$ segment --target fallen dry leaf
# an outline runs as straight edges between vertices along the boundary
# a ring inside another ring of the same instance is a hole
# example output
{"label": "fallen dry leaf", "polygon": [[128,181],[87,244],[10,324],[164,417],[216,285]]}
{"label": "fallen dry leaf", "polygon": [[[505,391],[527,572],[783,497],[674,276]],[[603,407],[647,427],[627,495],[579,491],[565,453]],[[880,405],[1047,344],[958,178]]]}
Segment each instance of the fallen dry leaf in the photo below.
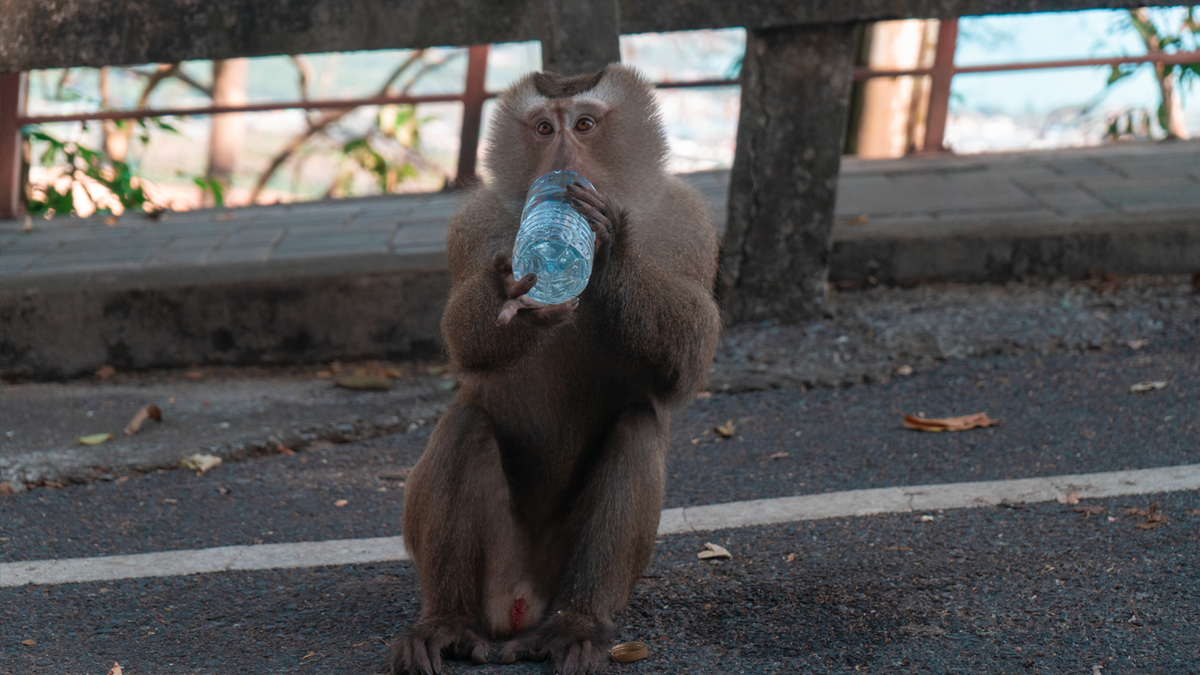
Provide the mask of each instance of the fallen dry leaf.
{"label": "fallen dry leaf", "polygon": [[726,438],[732,437],[735,432],[736,428],[732,420],[728,420],[726,424],[722,426],[716,426],[713,430],[719,437]]}
{"label": "fallen dry leaf", "polygon": [[37,645],[35,641],[31,639],[26,639],[22,641],[22,644],[26,646],[32,646]]}
{"label": "fallen dry leaf", "polygon": [[374,391],[379,391],[389,389],[391,385],[391,379],[386,377],[382,377],[370,375],[365,373],[346,376],[335,380],[334,384],[339,387],[355,390]]}
{"label": "fallen dry leaf", "polygon": [[1056,501],[1061,504],[1072,505],[1077,505],[1080,501],[1080,496],[1078,492],[1071,492],[1067,494],[1059,493],[1056,497]]}
{"label": "fallen dry leaf", "polygon": [[334,502],[334,506],[338,508],[344,507],[349,503],[347,499],[339,499]]}
{"label": "fallen dry leaf", "polygon": [[912,551],[913,549],[909,547],[903,546],[889,546],[884,550],[907,551]]}
{"label": "fallen dry leaf", "polygon": [[156,405],[150,404],[142,407],[124,429],[124,433],[131,436],[138,432],[143,424],[147,419],[151,419],[160,422],[162,421],[162,414],[160,408]]}
{"label": "fallen dry leaf", "polygon": [[115,662],[113,666],[110,670],[107,675],[123,675],[123,670],[119,663]]}
{"label": "fallen dry leaf", "polygon": [[80,436],[77,440],[82,444],[91,446],[100,444],[112,439],[114,434],[108,433],[98,433],[100,434],[95,434]]}
{"label": "fallen dry leaf", "polygon": [[697,554],[698,558],[703,560],[714,559],[727,559],[732,558],[731,553],[723,547],[712,543],[705,543],[706,550],[702,551]]}
{"label": "fallen dry leaf", "polygon": [[1153,530],[1158,528],[1167,523],[1168,519],[1160,510],[1160,506],[1158,502],[1154,502],[1147,509],[1131,508],[1127,508],[1123,510],[1126,515],[1134,515],[1143,517],[1146,520],[1134,524],[1137,529],[1148,530]]}
{"label": "fallen dry leaf", "polygon": [[197,471],[197,475],[202,475],[207,471],[221,464],[223,460],[219,457],[211,454],[196,453],[181,460],[180,463],[181,468],[189,469]]}
{"label": "fallen dry leaf", "polygon": [[777,452],[770,455],[769,458],[770,460],[786,458],[789,456],[789,453],[780,451],[782,452]]}
{"label": "fallen dry leaf", "polygon": [[1072,510],[1083,514],[1086,516],[1099,515],[1104,513],[1108,510],[1106,508],[1098,505],[1088,505],[1084,506],[1078,506]]}
{"label": "fallen dry leaf", "polygon": [[95,377],[102,379],[109,379],[115,376],[117,372],[115,368],[110,365],[104,365],[94,373]]}
{"label": "fallen dry leaf", "polygon": [[1138,350],[1148,345],[1150,340],[1142,339],[1134,339],[1136,340],[1131,340],[1127,343],[1130,348],[1134,350]]}
{"label": "fallen dry leaf", "polygon": [[999,420],[989,419],[986,412],[949,418],[928,418],[907,415],[903,417],[904,427],[911,429],[931,432],[954,431],[959,431],[982,427],[987,427],[999,424]]}
{"label": "fallen dry leaf", "polygon": [[786,559],[787,562],[792,562],[795,560],[796,554],[794,553],[789,553],[789,554]]}
{"label": "fallen dry leaf", "polygon": [[1169,383],[1166,381],[1146,381],[1131,385],[1128,392],[1135,393],[1150,391],[1163,388]]}
{"label": "fallen dry leaf", "polygon": [[296,454],[295,451],[287,447],[282,444],[277,444],[277,451],[281,454],[288,455],[292,455]]}
{"label": "fallen dry leaf", "polygon": [[648,647],[645,643],[639,642],[628,642],[615,645],[610,651],[611,658],[614,662],[621,663],[630,663],[645,659],[648,655]]}

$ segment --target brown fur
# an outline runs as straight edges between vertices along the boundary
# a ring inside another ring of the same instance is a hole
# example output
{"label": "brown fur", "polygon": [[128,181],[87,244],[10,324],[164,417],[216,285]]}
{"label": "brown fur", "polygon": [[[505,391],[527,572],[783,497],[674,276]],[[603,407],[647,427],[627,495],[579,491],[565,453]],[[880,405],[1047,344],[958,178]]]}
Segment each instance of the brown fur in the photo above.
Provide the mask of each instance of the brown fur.
{"label": "brown fur", "polygon": [[[506,639],[499,661],[549,657],[558,669],[592,673],[604,663],[615,629],[612,622],[651,556],[660,511],[672,408],[689,401],[703,384],[720,326],[711,290],[716,269],[716,235],[704,203],[690,188],[664,171],[666,144],[650,86],[630,68],[612,66],[586,79],[537,74],[522,79],[501,97],[490,141],[487,182],[472,193],[451,224],[447,248],[453,284],[441,328],[462,385],[456,402],[439,422],[407,483],[403,532],[421,581],[422,619],[399,636],[392,647],[393,672],[437,671],[443,657],[482,659],[489,651],[487,636]],[[592,276],[576,307],[524,308],[502,326],[496,320],[518,286],[493,259],[511,254],[524,194],[535,177],[550,169],[574,169],[590,179],[600,193],[583,199],[599,206],[576,205],[598,231],[598,249]],[[579,113],[595,118],[595,128],[578,134],[572,126]],[[541,137],[534,130],[541,119],[554,122],[553,137]]]}
{"label": "brown fur", "polygon": [[555,73],[545,72],[533,74],[533,82],[537,91],[546,98],[557,98],[570,97],[592,89],[600,82],[606,71],[602,70],[596,73],[571,77],[565,77]]}

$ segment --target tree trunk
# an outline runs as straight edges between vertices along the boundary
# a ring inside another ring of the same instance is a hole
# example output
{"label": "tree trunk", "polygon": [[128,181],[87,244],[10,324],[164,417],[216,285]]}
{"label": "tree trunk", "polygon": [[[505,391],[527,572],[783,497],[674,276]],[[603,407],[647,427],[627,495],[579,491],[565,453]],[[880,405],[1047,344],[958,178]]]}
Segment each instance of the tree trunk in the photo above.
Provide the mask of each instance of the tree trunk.
{"label": "tree trunk", "polygon": [[749,31],[742,75],[741,111],[730,187],[720,290],[726,318],[730,323],[777,318],[790,323],[819,315],[823,307],[838,174],[847,121],[853,62],[853,37],[851,24],[828,24],[815,26]]}
{"label": "tree trunk", "polygon": [[[216,178],[228,186],[236,169],[237,160],[245,137],[244,117],[240,112],[212,116],[208,149],[208,166],[206,174],[209,178]],[[212,99],[214,106],[228,106],[243,105],[248,102],[247,87],[248,59],[213,60],[212,65],[213,70]],[[204,206],[213,206],[212,193],[204,191]]]}
{"label": "tree trunk", "polygon": [[[1182,99],[1174,87],[1174,68],[1157,62],[1154,66],[1156,78],[1160,88],[1161,102],[1159,114],[1159,120],[1168,138],[1175,139],[1187,139],[1189,136],[1182,108]],[[1162,38],[1152,20],[1148,8],[1130,10],[1131,18],[1149,53],[1162,53]]]}
{"label": "tree trunk", "polygon": [[620,62],[619,31],[619,5],[617,0],[545,0],[539,15],[541,21],[542,69],[568,76],[597,72],[612,62]]}

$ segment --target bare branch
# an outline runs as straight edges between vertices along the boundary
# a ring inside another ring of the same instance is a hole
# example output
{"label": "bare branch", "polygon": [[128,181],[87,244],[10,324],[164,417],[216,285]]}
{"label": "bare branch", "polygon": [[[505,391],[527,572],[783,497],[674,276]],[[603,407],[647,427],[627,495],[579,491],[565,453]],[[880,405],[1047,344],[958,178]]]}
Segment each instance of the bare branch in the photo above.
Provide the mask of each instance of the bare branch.
{"label": "bare branch", "polygon": [[[256,203],[266,185],[282,164],[310,139],[317,134],[321,133],[355,109],[346,109],[325,112],[315,119],[309,121],[309,128],[291,140],[280,152],[275,155],[265,171],[260,175],[250,195],[250,203]],[[423,57],[425,50],[416,50],[391,73],[374,96],[386,96],[394,82]],[[430,70],[430,65],[418,70],[418,75],[403,87],[401,95],[407,94],[422,75]],[[441,67],[449,58],[436,63],[433,67]]]}
{"label": "bare branch", "polygon": [[[175,79],[210,98],[212,95],[212,89],[187,74],[182,68],[178,68],[171,76]],[[155,78],[158,73],[158,69],[152,72],[145,71],[131,67],[121,67],[122,71],[147,79]],[[160,69],[164,64],[159,64]]]}

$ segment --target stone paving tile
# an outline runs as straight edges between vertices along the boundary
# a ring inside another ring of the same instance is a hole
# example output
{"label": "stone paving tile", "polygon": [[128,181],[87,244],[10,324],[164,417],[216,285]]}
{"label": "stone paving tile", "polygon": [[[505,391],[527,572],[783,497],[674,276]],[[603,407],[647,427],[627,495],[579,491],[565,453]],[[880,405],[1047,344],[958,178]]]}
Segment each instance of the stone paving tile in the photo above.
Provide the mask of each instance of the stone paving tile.
{"label": "stone paving tile", "polygon": [[331,254],[352,251],[386,249],[391,236],[391,231],[354,231],[299,233],[293,230],[276,246],[276,253],[298,249],[311,251],[318,250],[326,250]]}
{"label": "stone paving tile", "polygon": [[275,228],[273,229],[253,229],[233,233],[224,242],[223,247],[250,245],[273,244],[277,241],[285,234],[285,230],[281,228]]}
{"label": "stone paving tile", "polygon": [[58,261],[86,261],[106,259],[111,259],[115,261],[128,261],[147,258],[160,248],[160,244],[142,245],[98,246],[81,244],[77,242],[72,242],[49,254],[46,258]]}
{"label": "stone paving tile", "polygon": [[271,257],[272,245],[256,244],[258,245],[233,246],[225,245],[210,254],[205,263],[211,265],[217,264],[247,262],[265,261]]}
{"label": "stone paving tile", "polygon": [[12,255],[6,254],[0,260],[0,275],[11,274],[15,274],[23,271],[30,265],[44,256],[45,254]]}
{"label": "stone paving tile", "polygon": [[1090,194],[1078,189],[1074,190],[1062,190],[1037,193],[1037,200],[1055,212],[1065,216],[1083,215],[1088,213],[1109,212],[1114,211],[1111,207]]}
{"label": "stone paving tile", "polygon": [[447,239],[448,230],[443,222],[424,222],[402,226],[392,239],[392,246],[398,251],[431,244],[437,244],[444,246]]}
{"label": "stone paving tile", "polygon": [[1059,159],[1046,161],[1042,164],[1062,176],[1119,176],[1115,172],[1091,159]]}
{"label": "stone paving tile", "polygon": [[1193,155],[1163,155],[1159,156],[1116,156],[1103,159],[1104,164],[1132,179],[1159,177],[1179,176],[1200,171],[1200,157]]}
{"label": "stone paving tile", "polygon": [[855,190],[855,195],[848,195],[846,205],[854,204],[860,212],[873,214],[936,213],[1004,208],[1032,208],[1038,205],[1030,196],[1007,181],[997,184],[991,175],[978,175],[972,178],[961,176],[952,182],[941,175],[898,176],[893,183],[868,190]]}
{"label": "stone paving tile", "polygon": [[1100,193],[1105,201],[1124,211],[1196,208],[1200,201],[1200,184],[1191,183],[1183,185],[1166,185],[1158,187],[1140,186],[1107,186]]}

